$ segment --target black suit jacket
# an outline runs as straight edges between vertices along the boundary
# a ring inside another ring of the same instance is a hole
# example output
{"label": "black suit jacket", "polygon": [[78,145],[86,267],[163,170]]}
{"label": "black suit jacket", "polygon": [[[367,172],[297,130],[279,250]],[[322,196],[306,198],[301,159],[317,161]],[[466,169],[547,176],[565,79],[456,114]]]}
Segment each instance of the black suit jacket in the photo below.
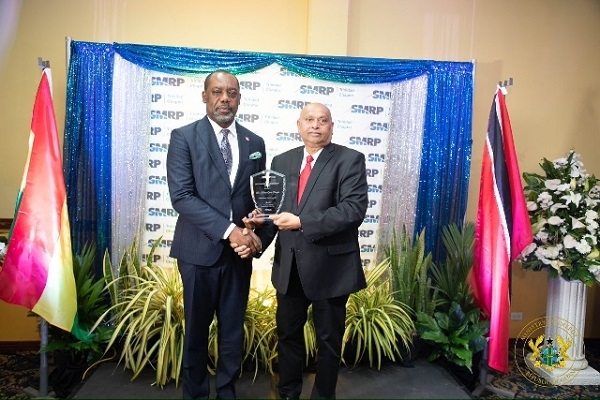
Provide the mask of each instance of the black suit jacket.
{"label": "black suit jacket", "polygon": [[265,169],[266,157],[264,140],[240,124],[236,123],[236,128],[239,152],[239,165],[233,188],[230,182],[214,131],[206,116],[200,120],[172,131],[167,157],[167,174],[172,205],[179,215],[176,225],[170,256],[188,263],[209,266],[215,264],[222,252],[224,246],[230,246],[227,241],[221,239],[230,224],[230,211],[236,225],[243,226],[242,218],[255,208],[250,192],[250,175]]}
{"label": "black suit jacket", "polygon": [[[280,212],[286,211],[299,215],[302,225],[300,230],[278,232],[276,242],[272,279],[273,286],[282,294],[287,292],[292,264],[295,259],[305,294],[310,300],[319,300],[336,297],[358,291],[366,286],[365,278],[361,261],[358,237],[358,228],[363,222],[368,204],[368,190],[364,154],[341,145],[331,143],[323,149],[316,161],[304,192],[301,202],[297,206],[298,177],[303,155],[303,146],[295,148],[275,157],[270,168],[286,175],[286,196]],[[269,244],[277,232],[275,225],[269,224],[264,227],[263,243]]]}

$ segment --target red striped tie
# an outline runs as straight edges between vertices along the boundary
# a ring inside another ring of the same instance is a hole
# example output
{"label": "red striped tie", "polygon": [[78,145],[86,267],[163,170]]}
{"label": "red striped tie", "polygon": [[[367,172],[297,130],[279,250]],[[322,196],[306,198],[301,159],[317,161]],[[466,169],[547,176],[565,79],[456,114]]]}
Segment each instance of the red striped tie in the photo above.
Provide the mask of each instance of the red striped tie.
{"label": "red striped tie", "polygon": [[311,164],[313,160],[313,157],[309,154],[306,159],[306,164],[299,177],[298,192],[297,202],[299,205],[304,190],[308,181],[310,174],[312,170]]}

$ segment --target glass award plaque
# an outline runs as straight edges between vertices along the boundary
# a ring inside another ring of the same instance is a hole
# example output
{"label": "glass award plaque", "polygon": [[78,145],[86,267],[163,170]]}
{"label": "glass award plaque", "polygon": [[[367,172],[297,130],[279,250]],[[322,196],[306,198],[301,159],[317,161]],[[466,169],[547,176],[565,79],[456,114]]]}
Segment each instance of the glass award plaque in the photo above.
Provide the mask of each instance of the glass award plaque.
{"label": "glass award plaque", "polygon": [[267,169],[250,176],[251,194],[256,207],[261,211],[260,218],[269,219],[269,215],[277,214],[280,210],[284,200],[286,183],[285,175],[272,170]]}

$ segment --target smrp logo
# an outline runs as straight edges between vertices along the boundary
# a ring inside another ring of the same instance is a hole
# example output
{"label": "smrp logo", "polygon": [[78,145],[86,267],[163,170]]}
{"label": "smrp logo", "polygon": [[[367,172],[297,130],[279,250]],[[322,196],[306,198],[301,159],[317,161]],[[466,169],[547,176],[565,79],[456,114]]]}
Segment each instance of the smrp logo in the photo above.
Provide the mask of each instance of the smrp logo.
{"label": "smrp logo", "polygon": [[158,127],[151,127],[150,129],[150,133],[152,136],[159,135],[162,130],[162,128]]}
{"label": "smrp logo", "polygon": [[373,229],[361,229],[363,230],[359,230],[359,237],[365,238],[369,238],[375,234],[373,233],[375,233]]}
{"label": "smrp logo", "polygon": [[155,223],[145,223],[145,227],[146,231],[153,232],[157,232],[161,230],[162,226],[161,224]]}
{"label": "smrp logo", "polygon": [[366,215],[363,221],[364,223],[377,224],[379,223],[379,215]]}
{"label": "smrp logo", "polygon": [[306,105],[310,104],[310,102],[302,100],[290,100],[282,99],[278,101],[278,108],[283,109],[301,109],[305,107]]}
{"label": "smrp logo", "polygon": [[304,94],[325,95],[329,95],[333,93],[334,92],[334,88],[329,86],[320,86],[314,85],[316,86],[308,85],[302,85],[301,84],[299,93]]}
{"label": "smrp logo", "polygon": [[156,264],[158,262],[162,259],[162,256],[157,254],[152,254],[152,258],[150,259],[150,255],[145,253],[143,253],[142,256],[142,262],[146,262],[149,261],[149,260]]}
{"label": "smrp logo", "polygon": [[261,83],[257,81],[240,81],[240,89],[255,90],[256,90],[261,87]]}
{"label": "smrp logo", "polygon": [[362,244],[361,247],[360,252],[363,253],[374,253],[375,251],[375,245],[370,245]]}
{"label": "smrp logo", "polygon": [[148,210],[148,216],[153,217],[176,217],[179,215],[178,214],[174,209],[170,208],[156,208],[150,207]]}
{"label": "smrp logo", "polygon": [[277,132],[276,135],[276,140],[279,141],[302,141],[301,135],[299,133],[295,132]]}
{"label": "smrp logo", "polygon": [[384,111],[384,107],[380,106],[360,105],[352,105],[351,108],[351,113],[365,114],[378,115]]}
{"label": "smrp logo", "polygon": [[369,153],[367,159],[367,161],[372,162],[385,162],[385,154],[371,153]]}
{"label": "smrp logo", "polygon": [[387,100],[391,99],[391,92],[387,91],[375,90],[372,93],[372,98],[375,99],[382,99]]}
{"label": "smrp logo", "polygon": [[170,248],[172,244],[172,240],[163,240],[165,239],[159,240],[149,239],[147,242],[147,246],[150,248],[154,247],[159,248]]}
{"label": "smrp logo", "polygon": [[389,123],[375,122],[371,122],[370,124],[370,128],[368,128],[372,131],[378,131],[385,132],[389,131]]}
{"label": "smrp logo", "polygon": [[238,114],[235,119],[236,119],[237,122],[241,123],[248,122],[253,123],[257,121],[260,118],[259,115],[255,114]]}
{"label": "smrp logo", "polygon": [[149,146],[149,152],[167,153],[168,151],[168,143],[150,143]]}
{"label": "smrp logo", "polygon": [[152,85],[155,86],[175,86],[177,87],[182,85],[185,83],[185,79],[180,77],[163,77],[153,76],[152,79]]}
{"label": "smrp logo", "polygon": [[368,192],[371,193],[382,193],[383,191],[383,185],[368,184]]}
{"label": "smrp logo", "polygon": [[378,138],[368,137],[359,137],[351,136],[349,139],[349,145],[366,146],[378,146],[382,143],[382,139]]}
{"label": "smrp logo", "polygon": [[300,76],[300,75],[294,72],[288,70],[282,67],[281,67],[279,72],[279,76]]}
{"label": "smrp logo", "polygon": [[181,119],[184,115],[184,111],[166,110],[151,110],[151,119],[170,119],[177,120]]}
{"label": "smrp logo", "polygon": [[578,350],[574,348],[574,344],[583,342],[583,337],[572,323],[562,318],[547,316],[536,319],[524,327],[515,341],[514,351],[516,364],[521,375],[534,384],[539,386],[550,387],[558,385],[570,385],[581,369],[577,366],[586,360],[576,360]]}
{"label": "smrp logo", "polygon": [[158,176],[150,175],[148,179],[149,179],[148,182],[149,184],[160,185],[167,185],[167,177],[165,176]]}

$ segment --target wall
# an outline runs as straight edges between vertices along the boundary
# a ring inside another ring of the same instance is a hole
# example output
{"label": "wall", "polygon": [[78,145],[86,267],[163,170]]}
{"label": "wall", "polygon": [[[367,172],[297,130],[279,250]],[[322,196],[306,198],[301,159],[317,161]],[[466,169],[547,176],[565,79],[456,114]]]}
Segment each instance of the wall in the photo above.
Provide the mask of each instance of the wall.
{"label": "wall", "polygon": [[[507,100],[521,171],[539,171],[538,163],[542,157],[557,158],[574,148],[581,153],[589,171],[600,175],[600,159],[597,155],[600,142],[600,37],[600,2],[593,0],[506,0],[501,2],[488,0],[270,0],[234,0],[224,3],[196,0],[169,2],[158,0],[123,0],[112,2],[100,0],[54,0],[50,2],[5,0],[0,9],[0,26],[4,33],[16,18],[14,35],[3,33],[0,49],[0,118],[2,125],[0,160],[0,218],[11,218],[26,156],[32,104],[39,79],[38,57],[51,61],[54,79],[55,105],[60,133],[64,129],[66,66],[65,38],[98,42],[123,42],[251,51],[459,61],[476,61],[473,130],[473,152],[467,219],[475,221],[481,158],[490,106],[497,82],[514,77]],[[545,274],[524,271],[517,265],[513,270],[512,310],[524,312],[524,321],[511,323],[511,336],[515,337],[526,322],[545,314],[546,285]],[[0,341],[37,339],[36,321],[0,302],[0,314],[13,313],[15,323],[1,325]],[[593,316],[600,307],[600,296],[592,289],[588,304],[586,337],[600,337],[600,324],[594,325]],[[13,19],[7,8],[9,4],[20,4]]]}

